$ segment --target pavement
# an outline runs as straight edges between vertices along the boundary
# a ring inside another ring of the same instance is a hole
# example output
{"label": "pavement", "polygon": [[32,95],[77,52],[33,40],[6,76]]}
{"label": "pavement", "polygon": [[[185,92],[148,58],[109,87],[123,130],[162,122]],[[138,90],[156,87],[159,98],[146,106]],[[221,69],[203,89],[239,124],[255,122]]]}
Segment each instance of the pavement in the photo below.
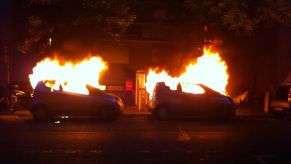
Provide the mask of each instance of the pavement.
{"label": "pavement", "polygon": [[266,111],[265,113],[264,108],[263,104],[259,103],[255,103],[251,104],[243,104],[237,107],[236,112],[236,116],[240,116],[253,117],[266,117],[270,116]]}
{"label": "pavement", "polygon": [[[268,117],[269,115],[268,113],[264,112],[263,107],[261,104],[243,104],[245,105],[240,105],[236,110],[236,116],[241,117]],[[149,111],[145,110],[139,110],[134,106],[126,106],[122,114],[122,116],[127,117],[139,117],[137,116],[144,117],[151,116],[151,114]],[[0,116],[8,116],[27,117],[31,117],[31,113],[26,109],[21,109],[23,110],[16,110],[15,112],[7,111],[0,111]]]}
{"label": "pavement", "polygon": [[[0,163],[137,163],[141,164],[154,163],[193,163],[197,164],[214,163],[221,163],[226,164],[231,163],[240,164],[244,163],[273,164],[291,164],[291,158],[290,156],[291,152],[291,121],[284,119],[241,117],[228,121],[196,119],[181,119],[165,121],[160,121],[143,117],[124,117],[138,114],[133,107],[127,109],[124,115],[116,120],[108,121],[100,121],[96,119],[70,118],[65,117],[52,120],[45,122],[39,122],[31,121],[31,116],[26,118],[16,117],[26,111],[18,111],[12,115],[0,115],[0,129],[1,133],[0,138]],[[254,116],[260,109],[254,109],[250,108],[238,108],[239,113],[249,114],[246,116]]]}

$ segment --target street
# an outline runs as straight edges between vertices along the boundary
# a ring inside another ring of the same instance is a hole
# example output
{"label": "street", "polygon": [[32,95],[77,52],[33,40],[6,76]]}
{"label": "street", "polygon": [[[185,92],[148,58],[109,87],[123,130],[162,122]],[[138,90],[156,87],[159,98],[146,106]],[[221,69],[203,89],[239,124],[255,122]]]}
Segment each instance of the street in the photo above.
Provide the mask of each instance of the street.
{"label": "street", "polygon": [[0,164],[53,163],[69,164],[78,163],[165,164],[171,163],[186,164],[212,163],[217,164],[291,164],[291,0],[204,0],[36,0],[0,0]]}
{"label": "street", "polygon": [[158,121],[150,116],[121,117],[111,122],[102,122],[92,118],[69,117],[57,118],[48,122],[34,122],[30,117],[1,116],[0,125],[1,163],[25,163],[29,162],[38,163],[61,163],[65,162],[74,163],[159,163],[163,162],[172,163],[291,163],[291,143],[291,121],[284,119],[278,119],[267,117],[239,117],[230,121],[216,121],[201,119],[179,119],[167,121]]}

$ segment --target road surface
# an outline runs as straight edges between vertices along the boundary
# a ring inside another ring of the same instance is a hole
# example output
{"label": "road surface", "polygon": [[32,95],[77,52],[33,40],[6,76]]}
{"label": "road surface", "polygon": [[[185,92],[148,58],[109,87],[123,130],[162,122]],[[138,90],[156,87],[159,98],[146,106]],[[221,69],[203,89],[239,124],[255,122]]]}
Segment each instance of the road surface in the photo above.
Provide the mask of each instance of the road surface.
{"label": "road surface", "polygon": [[62,163],[66,162],[71,163],[160,163],[164,162],[171,163],[291,163],[291,120],[269,118],[265,117],[240,117],[230,121],[214,121],[202,119],[194,119],[162,121],[158,121],[150,117],[143,116],[127,117],[122,117],[116,120],[109,122],[103,122],[90,118],[57,118],[48,122],[39,123],[33,121],[28,117],[9,116],[5,117],[1,116],[0,123],[0,128],[1,132],[0,139],[0,152],[1,156],[0,163],[13,163],[17,162],[22,163]]}

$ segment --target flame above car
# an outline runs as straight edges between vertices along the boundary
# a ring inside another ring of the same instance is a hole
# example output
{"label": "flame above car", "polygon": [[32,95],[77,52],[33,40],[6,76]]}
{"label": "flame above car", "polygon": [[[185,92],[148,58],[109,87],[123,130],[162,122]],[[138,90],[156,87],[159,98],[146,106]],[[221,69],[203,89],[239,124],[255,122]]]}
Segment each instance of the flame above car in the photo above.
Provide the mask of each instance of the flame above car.
{"label": "flame above car", "polygon": [[33,69],[33,73],[29,75],[30,82],[33,89],[34,89],[39,81],[43,81],[46,86],[50,87],[52,91],[54,90],[58,90],[62,89],[64,91],[83,94],[90,94],[86,87],[86,84],[105,91],[105,86],[99,84],[100,75],[108,68],[106,63],[104,62],[102,58],[97,56],[92,57],[88,57],[81,61],[74,63],[70,61],[66,61],[61,63],[61,60],[57,58],[52,59],[50,58],[46,58],[36,64],[36,65]]}
{"label": "flame above car", "polygon": [[150,69],[147,75],[146,80],[146,89],[149,94],[151,99],[153,94],[155,86],[158,82],[163,82],[173,90],[176,90],[177,85],[180,83],[183,91],[184,92],[199,94],[206,92],[196,84],[203,84],[216,91],[222,94],[226,95],[226,87],[228,83],[229,75],[227,71],[227,66],[224,60],[223,61],[218,52],[214,52],[211,48],[205,47],[203,50],[203,55],[195,60],[191,61],[186,67],[185,72],[181,73],[179,77],[172,77],[166,70],[162,70],[157,68],[153,69]]}

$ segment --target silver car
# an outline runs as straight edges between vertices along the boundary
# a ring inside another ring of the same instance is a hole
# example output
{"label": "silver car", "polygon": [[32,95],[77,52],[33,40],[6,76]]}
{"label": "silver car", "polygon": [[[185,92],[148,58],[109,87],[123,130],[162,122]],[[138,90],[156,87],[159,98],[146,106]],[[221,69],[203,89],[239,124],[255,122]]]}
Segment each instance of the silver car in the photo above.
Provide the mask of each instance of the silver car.
{"label": "silver car", "polygon": [[118,96],[111,94],[105,92],[93,87],[87,86],[87,88],[89,91],[89,95],[80,94],[62,91],[55,90],[53,91],[42,82],[39,82],[34,90],[32,100],[29,108],[31,113],[32,113],[35,120],[46,120],[54,116],[61,115],[95,115],[104,120],[108,120],[116,116],[120,115],[124,106],[122,100]]}
{"label": "silver car", "polygon": [[200,116],[223,119],[227,119],[231,118],[235,116],[235,112],[236,106],[230,97],[225,96],[201,84],[198,85],[205,90],[205,94],[197,94],[187,93],[180,90],[172,90],[168,87],[162,82],[156,85],[153,97],[149,104],[152,114],[160,120],[165,120],[171,117],[186,116]]}

